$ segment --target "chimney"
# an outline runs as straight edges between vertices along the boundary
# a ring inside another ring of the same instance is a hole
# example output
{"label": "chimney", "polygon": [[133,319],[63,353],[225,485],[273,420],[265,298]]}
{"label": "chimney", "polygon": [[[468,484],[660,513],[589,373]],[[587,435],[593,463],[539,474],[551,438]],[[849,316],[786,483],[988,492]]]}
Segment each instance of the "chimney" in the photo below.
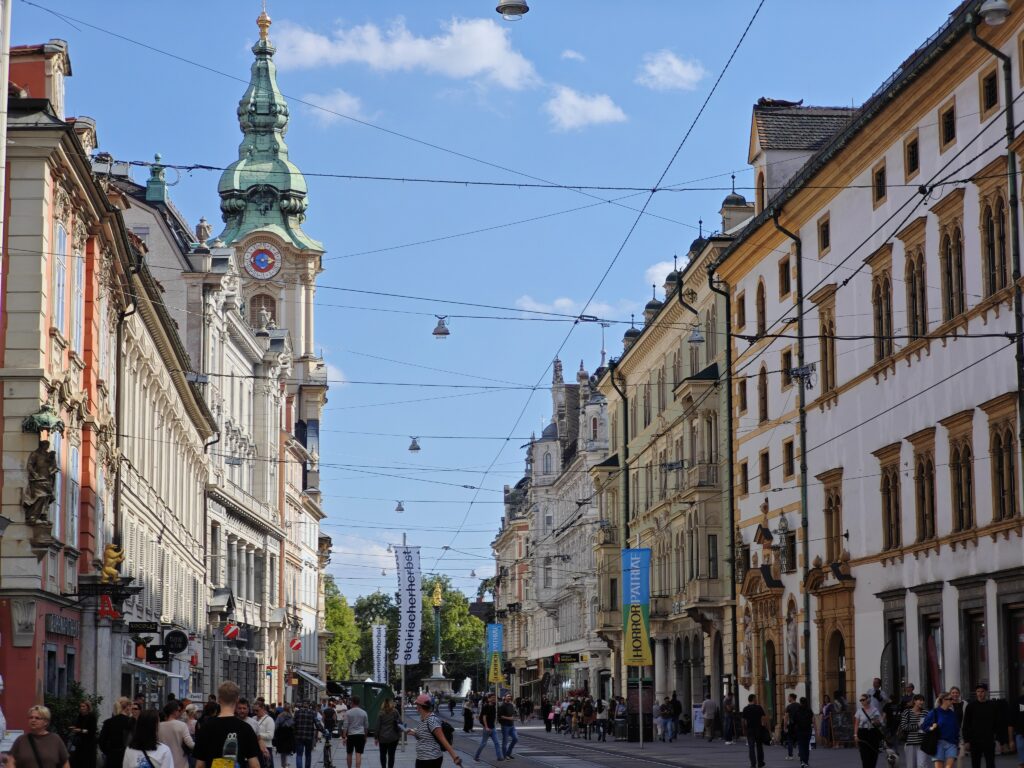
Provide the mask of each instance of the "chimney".
{"label": "chimney", "polygon": [[147,182],[145,198],[147,202],[166,202],[167,196],[165,174],[164,166],[160,165],[161,155],[158,153],[154,155],[154,162],[150,167],[150,176]]}

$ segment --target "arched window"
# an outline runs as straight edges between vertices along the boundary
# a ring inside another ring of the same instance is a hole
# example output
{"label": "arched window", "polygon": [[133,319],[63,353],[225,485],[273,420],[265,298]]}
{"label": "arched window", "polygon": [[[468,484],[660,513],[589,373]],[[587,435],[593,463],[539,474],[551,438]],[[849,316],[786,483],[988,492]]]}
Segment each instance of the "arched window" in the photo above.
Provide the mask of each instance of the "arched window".
{"label": "arched window", "polygon": [[935,536],[935,486],[934,467],[930,456],[923,454],[918,456],[915,465],[915,503],[917,515],[917,538],[919,542],[929,540]]}
{"label": "arched window", "polygon": [[261,320],[261,312],[265,310],[268,316],[268,320],[276,323],[276,302],[274,298],[265,294],[256,294],[249,299],[249,321],[251,327],[258,329],[263,327],[263,323]]}
{"label": "arched window", "polygon": [[838,491],[830,489],[826,494],[825,505],[825,516],[826,558],[827,562],[838,562],[842,554],[842,540],[843,536],[842,519],[842,502]]}
{"label": "arched window", "polygon": [[966,308],[965,293],[965,282],[963,244],[963,240],[960,228],[954,228],[952,241],[953,249],[954,289],[954,299],[956,310],[956,314],[960,314],[964,312]]}
{"label": "arched window", "polygon": [[765,286],[763,282],[759,282],[756,297],[756,312],[757,336],[763,336],[766,332],[766,303]]}
{"label": "arched window", "polygon": [[546,475],[552,473],[552,456],[550,452],[545,452],[543,459],[543,473]]}
{"label": "arched window", "polygon": [[953,525],[954,531],[965,531],[974,526],[973,513],[973,463],[971,447],[966,443],[953,446],[950,466],[953,495]]}
{"label": "arched window", "polygon": [[881,484],[883,527],[883,550],[890,550],[901,547],[900,514],[900,485],[898,468],[888,466],[883,472]]}
{"label": "arched window", "polygon": [[996,260],[996,289],[1005,288],[1008,282],[1007,265],[1006,211],[1001,195],[996,201],[995,222]]}
{"label": "arched window", "polygon": [[997,280],[996,276],[997,266],[995,220],[991,205],[985,205],[982,215],[983,262],[985,295],[989,296],[996,291]]}
{"label": "arched window", "polygon": [[705,330],[707,355],[709,362],[714,360],[717,356],[717,308],[713,305],[708,314]]}
{"label": "arched window", "polygon": [[767,369],[762,365],[758,375],[758,418],[760,424],[768,420],[768,396]]}
{"label": "arched window", "polygon": [[757,212],[759,213],[764,210],[766,203],[766,185],[764,172],[762,171],[758,173],[756,184],[756,192]]}
{"label": "arched window", "polygon": [[916,280],[916,268],[913,259],[908,259],[906,264],[905,273],[905,279],[907,302],[908,328],[910,335],[915,336],[923,335],[919,323],[918,288]]}
{"label": "arched window", "polygon": [[599,423],[597,417],[593,417],[591,421],[591,440],[596,441],[598,440],[598,429]]}

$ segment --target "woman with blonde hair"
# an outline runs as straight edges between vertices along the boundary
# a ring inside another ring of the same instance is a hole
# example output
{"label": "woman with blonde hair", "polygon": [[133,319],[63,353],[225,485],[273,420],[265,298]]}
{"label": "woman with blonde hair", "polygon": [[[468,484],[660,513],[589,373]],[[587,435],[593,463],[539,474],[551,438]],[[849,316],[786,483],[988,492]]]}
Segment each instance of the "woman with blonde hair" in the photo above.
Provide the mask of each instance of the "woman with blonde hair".
{"label": "woman with blonde hair", "polygon": [[17,766],[31,766],[35,768],[70,768],[69,754],[61,737],[48,731],[51,720],[51,712],[46,706],[37,705],[28,709],[28,721],[27,732],[15,740],[10,752]]}
{"label": "woman with blonde hair", "polygon": [[131,716],[133,704],[127,697],[121,696],[114,701],[113,716],[104,722],[98,737],[98,745],[105,758],[105,766],[112,768],[121,768],[125,751],[131,739],[135,724],[135,720]]}

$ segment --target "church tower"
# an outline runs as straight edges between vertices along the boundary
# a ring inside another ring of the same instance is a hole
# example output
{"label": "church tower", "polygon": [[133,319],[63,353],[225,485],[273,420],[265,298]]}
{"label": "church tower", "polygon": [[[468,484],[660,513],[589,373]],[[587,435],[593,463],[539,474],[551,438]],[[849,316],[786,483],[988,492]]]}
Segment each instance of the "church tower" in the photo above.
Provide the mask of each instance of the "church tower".
{"label": "church tower", "polygon": [[291,162],[285,137],[289,121],[289,108],[277,84],[276,69],[273,59],[276,50],[269,37],[270,18],[265,7],[257,20],[259,39],[251,49],[254,55],[249,84],[237,107],[237,115],[242,136],[237,159],[223,171],[218,186],[224,228],[214,245],[233,249],[239,269],[246,319],[255,330],[286,329],[291,340],[295,385],[288,387],[292,396],[297,437],[313,454],[319,452],[319,420],[326,393],[326,366],[315,353],[314,307],[317,276],[322,272],[323,245],[303,231],[307,202],[307,184],[300,170]]}

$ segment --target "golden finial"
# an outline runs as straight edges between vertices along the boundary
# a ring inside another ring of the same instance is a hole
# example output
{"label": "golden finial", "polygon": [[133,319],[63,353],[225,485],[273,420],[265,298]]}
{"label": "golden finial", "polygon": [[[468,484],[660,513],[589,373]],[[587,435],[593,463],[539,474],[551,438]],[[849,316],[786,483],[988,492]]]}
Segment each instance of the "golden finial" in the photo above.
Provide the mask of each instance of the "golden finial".
{"label": "golden finial", "polygon": [[439,581],[435,586],[433,593],[433,607],[440,607],[442,603],[442,587]]}
{"label": "golden finial", "polygon": [[260,40],[266,42],[268,38],[268,31],[272,22],[266,8],[266,0],[263,0],[261,13],[257,20],[257,25],[260,31]]}

